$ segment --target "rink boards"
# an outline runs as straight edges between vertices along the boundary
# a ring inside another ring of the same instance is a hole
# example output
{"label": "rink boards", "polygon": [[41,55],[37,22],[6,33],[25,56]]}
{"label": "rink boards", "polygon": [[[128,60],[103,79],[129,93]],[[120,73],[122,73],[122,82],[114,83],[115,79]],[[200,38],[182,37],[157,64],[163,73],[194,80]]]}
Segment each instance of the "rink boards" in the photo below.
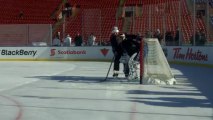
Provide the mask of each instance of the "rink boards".
{"label": "rink boards", "polygon": [[[83,47],[0,47],[0,60],[3,61],[11,61],[9,60],[18,61],[24,61],[22,60],[35,61],[37,60],[42,61],[53,61],[57,60],[62,61],[109,61],[112,59],[113,55],[111,48],[111,46],[94,46],[90,47],[86,46],[81,46]],[[201,47],[181,46],[167,46],[162,48],[165,54],[168,61],[170,62],[177,63],[196,64],[209,66],[213,66],[213,56],[210,51],[213,51],[213,47]]]}

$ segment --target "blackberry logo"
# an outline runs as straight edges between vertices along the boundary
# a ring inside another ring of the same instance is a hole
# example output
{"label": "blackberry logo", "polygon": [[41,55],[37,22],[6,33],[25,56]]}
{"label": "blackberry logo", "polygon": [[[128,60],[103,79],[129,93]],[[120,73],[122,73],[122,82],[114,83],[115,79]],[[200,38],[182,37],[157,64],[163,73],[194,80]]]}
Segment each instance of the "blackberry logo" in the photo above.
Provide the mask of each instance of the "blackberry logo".
{"label": "blackberry logo", "polygon": [[38,52],[33,50],[31,51],[27,51],[22,49],[18,50],[9,50],[4,49],[0,50],[1,55],[8,56],[18,55],[23,56],[33,56],[33,58],[36,54]]}

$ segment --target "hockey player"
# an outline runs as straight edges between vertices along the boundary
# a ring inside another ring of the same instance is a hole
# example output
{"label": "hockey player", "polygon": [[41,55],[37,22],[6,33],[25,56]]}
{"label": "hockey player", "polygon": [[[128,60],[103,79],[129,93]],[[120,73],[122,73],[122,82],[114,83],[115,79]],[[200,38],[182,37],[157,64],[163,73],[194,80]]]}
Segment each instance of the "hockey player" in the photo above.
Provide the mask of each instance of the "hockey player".
{"label": "hockey player", "polygon": [[[138,78],[137,69],[140,69],[138,68],[139,64],[139,59],[140,55],[139,57],[140,47],[140,43],[142,39],[142,36],[139,34],[135,35],[126,35],[127,40],[123,41],[122,45],[125,52],[126,51],[130,57],[128,62],[127,65],[129,66],[125,68],[128,68],[128,79],[136,79]],[[127,75],[126,76],[127,78]]]}
{"label": "hockey player", "polygon": [[126,51],[125,46],[127,46],[128,42],[126,38],[126,36],[123,32],[122,34],[121,32],[120,37],[122,40],[122,55],[120,59],[120,62],[123,63],[124,68],[123,66],[124,70],[122,71],[124,72],[126,79],[128,77],[129,73],[129,68],[128,63],[130,56],[128,54],[127,49]]}
{"label": "hockey player", "polygon": [[120,58],[121,58],[123,50],[122,49],[122,40],[120,36],[119,37],[119,32],[118,27],[114,27],[112,31],[112,33],[110,37],[110,41],[112,48],[112,49],[114,56],[114,62],[113,60],[114,64],[113,73],[113,77],[118,77],[119,71]]}
{"label": "hockey player", "polygon": [[141,36],[137,35],[129,34],[131,35],[126,34],[126,37],[127,41],[123,43],[123,47],[127,52],[129,56],[131,56],[135,53],[139,52],[140,48],[140,46]]}

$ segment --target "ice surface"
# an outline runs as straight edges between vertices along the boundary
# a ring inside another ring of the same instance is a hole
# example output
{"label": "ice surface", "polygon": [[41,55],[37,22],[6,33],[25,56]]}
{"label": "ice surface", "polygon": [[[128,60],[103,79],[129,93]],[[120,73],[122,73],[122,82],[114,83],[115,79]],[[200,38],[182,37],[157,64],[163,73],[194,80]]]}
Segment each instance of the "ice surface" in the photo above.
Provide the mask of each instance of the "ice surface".
{"label": "ice surface", "polygon": [[129,81],[123,78],[123,74],[119,74],[121,78],[117,79],[112,79],[112,69],[110,72],[108,81],[102,81],[105,79],[110,63],[106,62],[43,62],[39,61],[33,62],[2,62],[0,64],[0,117],[1,120],[10,120],[17,119],[18,115],[21,120],[105,120],[181,120],[213,120],[213,100],[212,87],[213,83],[212,76],[212,68],[206,68],[175,65],[171,65],[174,74],[178,84],[172,86],[164,85],[140,85],[138,81]]}

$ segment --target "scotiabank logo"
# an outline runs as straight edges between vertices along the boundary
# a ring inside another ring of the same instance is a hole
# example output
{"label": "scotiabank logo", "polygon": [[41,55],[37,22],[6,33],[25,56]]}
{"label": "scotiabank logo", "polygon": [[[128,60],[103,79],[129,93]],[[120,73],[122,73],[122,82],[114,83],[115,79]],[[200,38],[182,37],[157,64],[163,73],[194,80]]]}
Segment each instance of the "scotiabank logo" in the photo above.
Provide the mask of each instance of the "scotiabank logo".
{"label": "scotiabank logo", "polygon": [[54,56],[55,54],[55,50],[57,49],[51,49],[50,52],[50,56]]}
{"label": "scotiabank logo", "polygon": [[108,54],[109,50],[109,49],[104,48],[100,50],[103,55],[106,56]]}
{"label": "scotiabank logo", "polygon": [[86,50],[82,50],[78,51],[74,50],[61,50],[51,49],[50,52],[50,56],[55,56],[56,54],[59,55],[72,55],[70,54],[75,55],[79,55],[82,54],[80,55],[86,54]]}

